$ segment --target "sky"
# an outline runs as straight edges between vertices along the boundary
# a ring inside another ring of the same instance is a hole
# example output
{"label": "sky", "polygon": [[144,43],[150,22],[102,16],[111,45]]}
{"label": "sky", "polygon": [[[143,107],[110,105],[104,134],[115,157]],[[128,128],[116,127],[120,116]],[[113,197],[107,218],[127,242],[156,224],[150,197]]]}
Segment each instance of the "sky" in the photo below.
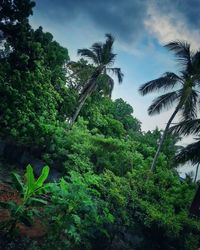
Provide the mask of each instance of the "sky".
{"label": "sky", "polygon": [[71,60],[77,60],[77,49],[82,48],[88,48],[95,42],[105,40],[104,33],[109,33],[113,34],[116,40],[114,49],[117,54],[116,66],[120,67],[125,75],[124,80],[122,85],[115,84],[113,95],[113,99],[122,98],[133,106],[134,110],[134,114],[142,123],[142,130],[152,130],[157,126],[163,129],[173,109],[156,116],[149,117],[147,113],[147,108],[158,94],[148,95],[143,97],[137,92],[140,85],[150,80],[155,79],[162,75],[164,72],[171,71],[177,72],[179,69],[171,52],[166,50],[163,45],[173,40],[185,40],[191,43],[192,49],[198,49],[200,38],[200,20],[199,16],[200,0],[104,0],[36,0],[36,6],[34,9],[34,14],[30,20],[33,27],[43,26],[44,30],[52,33],[55,39],[63,46],[68,48]]}
{"label": "sky", "polygon": [[[150,117],[147,113],[147,110],[152,101],[160,93],[148,95],[143,97],[137,92],[140,85],[146,82],[159,77],[164,73],[170,71],[177,73],[180,69],[172,53],[166,50],[163,46],[170,41],[181,40],[189,42],[193,50],[199,49],[200,33],[200,0],[95,0],[36,0],[36,5],[33,16],[29,19],[34,29],[43,26],[44,31],[47,31],[53,34],[55,40],[68,49],[71,60],[78,60],[77,53],[77,49],[84,48],[89,48],[94,42],[105,41],[105,33],[111,33],[115,38],[115,45],[114,49],[117,54],[116,66],[121,68],[124,75],[123,84],[119,85],[116,82],[112,97],[113,99],[122,98],[134,107],[134,116],[138,118],[142,123],[142,130],[146,131],[155,129],[156,127],[164,128],[169,117],[173,113],[173,108],[159,115]],[[192,141],[191,137],[183,140],[182,146]],[[184,175],[186,170],[182,169]]]}

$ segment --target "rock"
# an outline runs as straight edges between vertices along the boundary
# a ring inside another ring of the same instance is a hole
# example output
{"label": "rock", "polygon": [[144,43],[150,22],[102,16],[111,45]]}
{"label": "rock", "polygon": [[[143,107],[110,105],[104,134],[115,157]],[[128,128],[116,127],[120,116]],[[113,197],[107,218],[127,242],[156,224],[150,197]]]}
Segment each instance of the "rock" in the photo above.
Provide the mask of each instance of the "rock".
{"label": "rock", "polygon": [[3,156],[6,144],[5,141],[4,142],[1,138],[0,141],[0,156]]}
{"label": "rock", "polygon": [[[18,165],[24,169],[25,169],[28,164],[30,164],[33,168],[34,174],[37,179],[39,177],[44,166],[48,164],[41,160],[36,158],[31,154],[27,151],[23,151],[25,149],[15,144],[6,142],[4,140],[0,139],[0,156],[1,156],[6,159],[9,163],[13,164]],[[61,173],[55,169],[50,169],[49,175],[46,181],[48,182],[52,182],[57,181],[62,177]]]}

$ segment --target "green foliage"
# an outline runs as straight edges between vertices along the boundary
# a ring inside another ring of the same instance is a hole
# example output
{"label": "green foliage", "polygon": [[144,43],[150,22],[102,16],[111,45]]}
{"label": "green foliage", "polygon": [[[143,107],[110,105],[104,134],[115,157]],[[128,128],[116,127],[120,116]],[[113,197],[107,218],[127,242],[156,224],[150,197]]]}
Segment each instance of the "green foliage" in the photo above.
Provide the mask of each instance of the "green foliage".
{"label": "green foliage", "polygon": [[191,218],[188,211],[195,190],[195,186],[191,186],[185,182],[184,183],[180,183],[179,177],[175,175],[170,171],[160,170],[156,174],[152,175],[150,172],[148,177],[148,171],[143,171],[139,173],[135,171],[131,172],[129,177],[132,185],[136,185],[136,196],[134,204],[136,211],[135,219],[142,227],[146,242],[143,243],[150,248],[148,249],[169,249],[170,247],[173,249],[187,249],[186,245],[186,241],[189,240],[188,235],[188,231],[193,232],[190,239],[192,241],[194,237],[196,241],[196,246],[190,249],[196,249],[199,243],[198,231],[200,230],[200,224],[195,218]]}
{"label": "green foliage", "polygon": [[[83,173],[89,170],[92,170],[100,174],[103,170],[108,169],[112,170],[116,175],[124,175],[134,167],[141,166],[148,164],[153,155],[154,149],[151,147],[141,142],[134,141],[132,137],[128,138],[115,138],[106,136],[99,134],[97,129],[89,130],[87,127],[87,122],[79,118],[79,121],[74,125],[72,129],[66,132],[60,129],[54,131],[53,139],[49,142],[48,153],[44,154],[43,156],[47,163],[53,165],[57,166],[64,172],[69,172],[70,170],[74,170]],[[143,156],[145,147],[148,148],[147,154],[151,153],[145,160]],[[145,139],[141,136],[140,141]]]}
{"label": "green foliage", "polygon": [[117,99],[113,101],[109,98],[106,97],[102,98],[97,92],[91,99],[87,101],[81,113],[82,116],[87,119],[89,123],[88,126],[91,129],[95,127],[101,133],[107,136],[118,137],[122,137],[126,134],[133,134],[140,133],[140,122],[136,118],[132,116],[133,111],[132,107],[121,99]]}
{"label": "green foliage", "polygon": [[132,106],[127,103],[122,99],[120,98],[121,99],[117,99],[114,101],[113,114],[115,119],[121,122],[126,130],[130,133],[130,131],[133,132],[139,132],[141,128],[140,127],[141,122],[136,119],[136,118],[132,116],[133,110]]}
{"label": "green foliage", "polygon": [[[36,70],[33,72],[21,72],[17,70],[13,71],[10,67],[10,70],[6,72],[6,76],[1,80],[0,87],[2,95],[2,102],[0,108],[1,112],[1,116],[0,123],[2,128],[1,132],[1,136],[10,136],[14,138],[27,143],[32,140],[33,143],[38,143],[39,139],[45,135],[44,126],[49,123],[56,124],[56,101],[59,97],[53,88],[50,84],[49,72],[45,70],[45,69],[38,65]],[[15,109],[15,113],[11,112]]]}
{"label": "green foliage", "polygon": [[[127,236],[131,232],[132,238],[139,239],[135,242],[134,249],[188,249],[188,243],[191,244],[189,249],[197,249],[199,245],[200,222],[189,215],[188,210],[195,191],[195,185],[191,186],[187,182],[181,183],[178,176],[170,171],[172,170],[164,170],[158,169],[157,173],[153,174],[146,168],[137,168],[139,169],[134,169],[125,177],[117,177],[111,172],[107,172],[102,175],[102,182],[101,189],[104,196],[110,207],[110,211],[115,216],[116,220],[111,233],[115,233],[118,240],[120,243],[120,232],[124,232]],[[133,245],[130,245],[128,249],[133,249]]]}
{"label": "green foliage", "polygon": [[143,157],[137,150],[137,142],[133,142],[135,141],[120,139],[122,140],[111,138],[106,138],[101,135],[98,135],[93,138],[94,143],[92,148],[92,152],[93,162],[95,165],[95,169],[97,173],[101,173],[103,170],[108,169],[110,170],[117,175],[119,175],[123,176],[134,167],[141,166],[144,164]]}
{"label": "green foliage", "polygon": [[[170,135],[169,133],[165,140],[162,147],[161,154],[158,160],[158,165],[164,165],[169,168],[175,168],[176,166],[174,163],[174,157],[178,148],[179,148],[176,144],[180,139],[181,138],[177,135]],[[163,132],[162,130],[158,130],[158,128],[157,128],[153,131],[149,131],[143,134],[143,136],[137,135],[137,140],[141,142],[139,149],[140,152],[145,158],[150,156],[153,157],[155,153],[155,150],[157,146]]]}
{"label": "green foliage", "polygon": [[46,146],[46,152],[43,156],[44,160],[49,164],[56,167],[62,171],[62,172],[67,173],[71,170],[75,170],[79,172],[83,172],[87,171],[92,168],[90,161],[90,152],[92,144],[91,143],[91,135],[86,126],[85,121],[81,120],[76,124],[75,124],[71,130],[66,131],[66,129],[58,126],[55,130],[52,126],[52,134],[50,134],[50,138]]}
{"label": "green foliage", "polygon": [[61,179],[60,183],[56,184],[52,184],[50,190],[52,195],[51,198],[51,205],[46,208],[47,217],[48,219],[48,239],[45,243],[45,247],[50,249],[51,247],[55,246],[55,240],[58,249],[62,249],[66,248],[73,249],[90,249],[93,241],[97,235],[101,235],[108,237],[107,231],[105,229],[105,225],[113,223],[114,219],[107,207],[107,203],[100,199],[100,193],[94,188],[99,185],[100,177],[89,173],[82,175],[76,172],[71,172],[70,176],[67,180]]}
{"label": "green foliage", "polygon": [[[64,66],[69,59],[68,51],[53,40],[53,36],[49,33],[44,33],[41,27],[35,31],[30,27],[27,16],[32,13],[33,2],[24,0],[22,1],[15,1],[3,2],[3,7],[1,10],[0,29],[3,33],[4,38],[6,42],[6,46],[10,47],[10,53],[4,58],[0,58],[0,83],[1,101],[0,110],[1,114],[0,121],[1,130],[0,137],[10,137],[27,145],[38,145],[41,149],[43,144],[47,139],[48,135],[46,132],[46,126],[52,126],[56,127],[60,121],[65,121],[72,111],[76,100],[76,93],[69,98],[69,91],[65,83],[65,70]],[[66,105],[70,100],[71,104],[67,106]]]}
{"label": "green foliage", "polygon": [[[26,168],[25,181],[17,174],[13,174],[12,185],[22,195],[20,204],[13,201],[1,202],[0,206],[9,210],[11,219],[2,225],[2,231],[7,234],[1,234],[0,240],[8,249],[54,249],[91,249],[100,250],[104,249],[119,250],[126,249],[149,250],[166,249],[197,250],[200,246],[200,221],[190,215],[188,211],[197,186],[189,181],[181,182],[175,170],[173,159],[177,149],[176,144],[179,138],[175,135],[167,136],[157,163],[157,169],[155,173],[148,171],[163,131],[141,132],[140,122],[133,115],[133,108],[122,99],[111,100],[110,96],[114,83],[109,74],[113,72],[121,83],[123,75],[119,68],[109,68],[116,56],[112,51],[113,39],[112,35],[106,35],[106,43],[95,43],[90,50],[86,49],[79,50],[79,54],[92,60],[93,65],[82,59],[77,62],[69,62],[68,50],[53,40],[53,36],[39,27],[36,31],[31,28],[28,18],[35,3],[28,0],[3,1],[0,11],[0,30],[5,43],[0,46],[0,90],[1,94],[0,113],[0,137],[4,140],[15,142],[43,159],[51,168],[55,168],[63,174],[63,178],[57,183],[45,184],[49,171],[48,166],[44,167],[39,178],[35,179],[31,165]],[[36,214],[46,226],[47,231],[43,238],[35,245],[28,244],[26,248],[21,236],[13,235],[17,222],[30,226]],[[190,89],[196,82],[185,78],[186,74],[181,76],[185,87],[182,91],[165,94],[156,100],[149,110],[151,114],[161,111]],[[181,78],[168,72],[160,78],[149,82],[140,89],[143,95],[155,90],[174,87]],[[171,43],[169,48],[177,52],[177,56],[186,61],[189,51],[187,44]],[[197,132],[199,124],[198,119],[177,126],[176,130],[184,133]],[[76,123],[71,129],[67,122],[83,99],[85,104]],[[194,109],[190,109],[192,101],[190,97],[181,111],[185,117],[194,116]],[[193,60],[194,72],[190,73],[187,67],[183,69],[193,75],[199,72],[199,55],[195,54]],[[45,199],[41,196],[42,192],[48,192]],[[191,92],[194,102],[198,99]],[[40,205],[40,210],[36,209],[36,205]],[[7,236],[12,235],[12,240]]]}

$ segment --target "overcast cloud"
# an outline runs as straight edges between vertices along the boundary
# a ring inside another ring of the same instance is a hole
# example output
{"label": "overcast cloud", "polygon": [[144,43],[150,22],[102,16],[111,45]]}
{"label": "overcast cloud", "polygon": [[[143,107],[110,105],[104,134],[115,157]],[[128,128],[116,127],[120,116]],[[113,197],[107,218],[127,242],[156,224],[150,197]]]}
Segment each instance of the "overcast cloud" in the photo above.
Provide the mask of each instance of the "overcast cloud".
{"label": "overcast cloud", "polygon": [[199,29],[200,21],[199,15],[200,5],[200,0],[167,0],[161,1],[157,0],[128,0],[124,1],[120,0],[58,0],[54,1],[44,0],[36,0],[36,8],[44,17],[50,21],[56,22],[61,25],[65,24],[67,21],[69,25],[78,20],[82,19],[82,22],[91,23],[97,30],[105,32],[111,32],[118,40],[127,45],[134,44],[143,40],[147,39],[148,33],[150,33],[162,44],[178,38],[191,42],[194,48],[197,48],[200,35]]}

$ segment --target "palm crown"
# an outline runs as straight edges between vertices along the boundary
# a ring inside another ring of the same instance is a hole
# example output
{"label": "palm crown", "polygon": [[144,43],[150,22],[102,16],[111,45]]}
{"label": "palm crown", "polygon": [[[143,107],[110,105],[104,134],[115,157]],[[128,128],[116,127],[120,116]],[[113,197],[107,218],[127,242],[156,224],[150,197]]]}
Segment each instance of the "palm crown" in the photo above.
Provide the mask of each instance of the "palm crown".
{"label": "palm crown", "polygon": [[114,39],[112,35],[106,33],[106,39],[105,43],[97,42],[99,43],[94,43],[90,49],[79,49],[77,54],[92,61],[92,62],[95,67],[93,72],[91,76],[88,80],[84,85],[80,93],[78,106],[71,120],[72,125],[78,116],[81,109],[88,97],[96,90],[101,91],[103,90],[104,94],[111,96],[112,91],[114,86],[114,80],[110,77],[109,73],[112,73],[117,76],[119,84],[123,79],[123,74],[120,68],[112,67],[114,63],[117,55],[113,53],[113,47]]}
{"label": "palm crown", "polygon": [[[78,55],[80,55],[92,61],[92,62],[96,67],[95,72],[94,70],[94,75],[96,78],[100,78],[99,83],[105,82],[108,86],[107,90],[109,91],[109,95],[111,95],[114,86],[114,82],[112,78],[107,74],[109,73],[113,73],[117,78],[119,83],[122,83],[123,77],[123,73],[122,73],[120,68],[112,67],[115,61],[116,57],[117,54],[113,54],[113,47],[114,39],[112,35],[108,34],[106,34],[106,39],[105,43],[97,42],[99,43],[94,43],[90,49],[79,49],[78,51]],[[88,82],[84,87],[81,93],[82,96],[88,88],[91,83],[89,80]],[[101,80],[102,75],[105,75],[102,77],[104,77],[102,81]]]}
{"label": "palm crown", "polygon": [[148,110],[149,115],[159,114],[162,111],[171,107],[175,103],[177,103],[184,119],[191,119],[195,118],[197,113],[198,91],[198,87],[200,87],[200,52],[193,53],[190,48],[190,45],[185,42],[178,41],[169,43],[165,46],[170,50],[174,51],[175,55],[176,56],[181,67],[181,70],[179,75],[171,72],[167,72],[159,78],[146,83],[139,88],[139,92],[143,95],[145,95],[155,91],[164,90],[176,89],[154,99]]}

